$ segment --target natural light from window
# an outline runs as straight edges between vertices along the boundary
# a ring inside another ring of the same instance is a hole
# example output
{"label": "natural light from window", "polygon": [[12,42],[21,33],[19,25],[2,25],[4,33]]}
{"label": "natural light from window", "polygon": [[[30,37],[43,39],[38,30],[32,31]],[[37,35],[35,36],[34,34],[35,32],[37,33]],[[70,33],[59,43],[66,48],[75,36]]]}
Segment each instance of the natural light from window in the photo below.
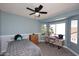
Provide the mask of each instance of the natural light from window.
{"label": "natural light from window", "polygon": [[75,43],[76,45],[77,43],[77,24],[78,20],[72,20],[71,23],[71,42]]}
{"label": "natural light from window", "polygon": [[65,39],[65,23],[60,23],[58,24],[50,24],[50,28],[54,29],[53,30],[53,34],[52,32],[51,36],[60,34],[64,35],[63,38]]}
{"label": "natural light from window", "polygon": [[46,24],[42,24],[41,27],[41,34],[44,35],[47,33],[47,28]]}

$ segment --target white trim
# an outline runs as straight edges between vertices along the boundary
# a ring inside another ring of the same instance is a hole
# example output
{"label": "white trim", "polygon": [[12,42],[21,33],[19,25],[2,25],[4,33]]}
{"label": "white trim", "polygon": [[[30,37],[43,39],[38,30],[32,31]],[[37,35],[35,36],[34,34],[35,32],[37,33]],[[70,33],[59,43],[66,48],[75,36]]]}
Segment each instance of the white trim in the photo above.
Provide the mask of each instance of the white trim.
{"label": "white trim", "polygon": [[[0,37],[7,37],[17,35],[15,34],[11,35],[0,35]],[[28,34],[20,34],[23,35],[29,35],[34,33],[27,33]],[[41,34],[39,33],[35,33],[36,34]]]}
{"label": "white trim", "polygon": [[39,42],[45,42],[45,40],[41,40],[41,38]]}
{"label": "white trim", "polygon": [[68,47],[67,46],[63,46],[63,47],[68,49],[70,51],[77,56],[79,56],[79,54],[74,51]]}

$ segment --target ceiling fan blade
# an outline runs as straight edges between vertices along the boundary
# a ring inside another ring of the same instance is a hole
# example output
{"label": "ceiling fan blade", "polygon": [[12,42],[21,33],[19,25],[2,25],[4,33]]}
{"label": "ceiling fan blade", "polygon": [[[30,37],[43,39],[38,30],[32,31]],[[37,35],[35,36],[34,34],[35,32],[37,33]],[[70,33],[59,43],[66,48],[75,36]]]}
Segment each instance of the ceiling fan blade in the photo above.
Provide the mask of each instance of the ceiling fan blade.
{"label": "ceiling fan blade", "polygon": [[47,14],[47,12],[38,12],[42,14]]}
{"label": "ceiling fan blade", "polygon": [[32,9],[27,7],[28,8],[25,8],[29,10],[34,12],[36,11]]}
{"label": "ceiling fan blade", "polygon": [[28,14],[31,15],[36,14],[34,13],[30,13],[32,14]]}
{"label": "ceiling fan blade", "polygon": [[38,8],[40,9],[37,11],[40,11],[43,7],[41,4]]}

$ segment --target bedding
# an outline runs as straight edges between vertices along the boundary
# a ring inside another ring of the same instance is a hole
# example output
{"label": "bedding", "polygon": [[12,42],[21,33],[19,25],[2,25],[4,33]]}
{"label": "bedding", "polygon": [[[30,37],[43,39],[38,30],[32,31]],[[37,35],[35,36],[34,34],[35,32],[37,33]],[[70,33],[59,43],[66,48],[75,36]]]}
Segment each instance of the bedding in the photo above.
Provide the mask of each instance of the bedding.
{"label": "bedding", "polygon": [[41,56],[42,53],[41,52],[40,48],[36,45],[30,41],[26,39],[22,39],[24,40],[17,41],[13,41],[8,44],[7,53],[6,51],[5,56]]}

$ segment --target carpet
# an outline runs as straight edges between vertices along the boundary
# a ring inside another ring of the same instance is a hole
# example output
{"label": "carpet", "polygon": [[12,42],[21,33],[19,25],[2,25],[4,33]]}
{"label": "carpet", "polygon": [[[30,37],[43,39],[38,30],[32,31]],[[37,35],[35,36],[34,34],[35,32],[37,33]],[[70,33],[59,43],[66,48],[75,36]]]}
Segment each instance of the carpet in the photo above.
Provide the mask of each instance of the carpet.
{"label": "carpet", "polygon": [[58,48],[57,46],[51,44],[51,45],[44,43],[39,43],[38,45],[40,48],[42,52],[42,55],[45,56],[76,56],[74,54],[67,49],[63,47],[59,49]]}

